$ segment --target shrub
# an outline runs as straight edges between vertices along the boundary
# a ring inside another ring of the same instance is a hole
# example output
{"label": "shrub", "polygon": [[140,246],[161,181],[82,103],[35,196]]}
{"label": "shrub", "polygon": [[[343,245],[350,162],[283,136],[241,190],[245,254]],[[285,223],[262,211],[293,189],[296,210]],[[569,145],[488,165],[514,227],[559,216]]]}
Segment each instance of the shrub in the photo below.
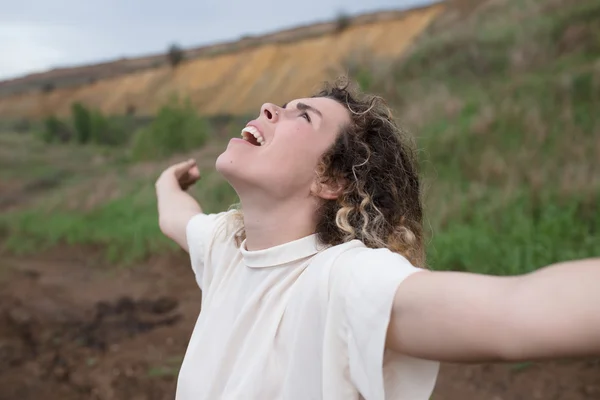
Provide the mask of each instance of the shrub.
{"label": "shrub", "polygon": [[106,117],[100,112],[96,110],[92,112],[91,116],[92,128],[92,139],[94,143],[103,145],[116,146],[127,143],[130,137],[129,132],[133,131],[132,122],[131,118],[123,116],[118,116]]}
{"label": "shrub", "polygon": [[171,45],[167,53],[167,59],[170,65],[174,68],[178,66],[184,58],[184,54],[183,50],[176,44],[172,44],[174,45]]}
{"label": "shrub", "polygon": [[99,110],[91,110],[79,103],[75,103],[72,107],[72,117],[78,143],[83,144],[92,143],[113,146],[121,145],[127,142],[129,138],[128,132],[133,130],[130,117],[119,117],[115,116],[111,117],[104,116]]}
{"label": "shrub", "polygon": [[351,23],[351,18],[344,12],[340,12],[337,17],[335,23],[335,31],[336,33],[340,33],[347,29],[350,25]]}
{"label": "shrub", "polygon": [[65,143],[69,141],[72,137],[72,133],[67,124],[66,124],[55,116],[48,116],[44,121],[43,127],[41,133],[41,137],[44,142],[48,143],[52,143],[56,142]]}
{"label": "shrub", "polygon": [[92,116],[90,111],[84,106],[80,103],[73,103],[71,109],[72,117],[73,121],[73,125],[75,130],[77,142],[81,144],[85,144],[89,142],[92,138],[93,134],[92,129]]}
{"label": "shrub", "polygon": [[204,145],[208,136],[208,123],[198,115],[189,102],[181,102],[176,99],[170,104],[163,106],[159,111],[156,117],[149,126],[141,129],[135,134],[132,149],[132,155],[134,159],[141,160],[158,159]]}

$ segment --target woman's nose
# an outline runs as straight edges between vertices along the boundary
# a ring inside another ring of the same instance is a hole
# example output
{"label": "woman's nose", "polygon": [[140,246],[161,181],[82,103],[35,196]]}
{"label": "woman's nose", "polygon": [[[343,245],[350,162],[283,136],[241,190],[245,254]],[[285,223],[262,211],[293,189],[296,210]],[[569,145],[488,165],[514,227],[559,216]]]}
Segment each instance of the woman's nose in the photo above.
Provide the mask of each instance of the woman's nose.
{"label": "woman's nose", "polygon": [[278,119],[279,115],[279,107],[274,104],[270,103],[265,103],[261,108],[261,116],[263,116],[270,122],[274,122]]}

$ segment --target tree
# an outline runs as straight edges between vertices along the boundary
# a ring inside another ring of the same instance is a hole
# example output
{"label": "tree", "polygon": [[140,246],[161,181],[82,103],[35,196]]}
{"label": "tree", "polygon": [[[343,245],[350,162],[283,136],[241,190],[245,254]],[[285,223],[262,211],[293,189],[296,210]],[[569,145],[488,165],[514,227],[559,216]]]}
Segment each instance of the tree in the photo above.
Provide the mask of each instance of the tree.
{"label": "tree", "polygon": [[185,55],[183,50],[176,44],[172,44],[169,49],[167,53],[167,59],[170,65],[174,68],[182,61],[183,61]]}
{"label": "tree", "polygon": [[347,29],[350,26],[351,22],[351,17],[347,14],[345,12],[341,11],[342,12],[339,12],[335,22],[335,31],[336,33],[340,33]]}

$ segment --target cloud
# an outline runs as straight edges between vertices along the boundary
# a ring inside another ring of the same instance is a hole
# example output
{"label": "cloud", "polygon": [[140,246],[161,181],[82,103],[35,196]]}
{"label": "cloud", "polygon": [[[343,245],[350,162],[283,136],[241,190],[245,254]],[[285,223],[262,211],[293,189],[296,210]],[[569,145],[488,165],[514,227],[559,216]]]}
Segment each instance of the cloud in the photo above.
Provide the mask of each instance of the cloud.
{"label": "cloud", "polygon": [[53,46],[52,39],[61,35],[60,28],[36,25],[28,23],[2,23],[0,26],[0,51],[3,55],[0,59],[0,77],[26,73],[46,68],[50,65],[58,63],[67,58],[59,46]]}

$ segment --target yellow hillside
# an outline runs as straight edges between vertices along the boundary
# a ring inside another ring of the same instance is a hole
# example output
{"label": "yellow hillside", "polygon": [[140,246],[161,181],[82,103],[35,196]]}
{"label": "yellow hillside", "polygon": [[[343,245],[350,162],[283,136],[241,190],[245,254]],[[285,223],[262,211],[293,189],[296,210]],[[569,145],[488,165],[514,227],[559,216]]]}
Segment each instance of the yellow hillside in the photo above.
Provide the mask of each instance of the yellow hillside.
{"label": "yellow hillside", "polygon": [[368,53],[377,58],[397,58],[433,20],[441,10],[441,4],[400,14],[397,18],[362,24],[352,25],[343,31],[286,43],[270,43],[236,52],[194,59],[180,65],[174,70],[167,66],[136,72],[80,86],[58,88],[49,93],[35,91],[0,97],[0,117],[39,117],[51,114],[62,116],[69,113],[72,103],[80,102],[109,114],[120,114],[134,108],[136,115],[151,115],[174,94],[188,97],[203,115],[254,113],[264,101],[279,102],[309,94],[319,82],[332,77],[339,72],[342,62],[357,53]]}

